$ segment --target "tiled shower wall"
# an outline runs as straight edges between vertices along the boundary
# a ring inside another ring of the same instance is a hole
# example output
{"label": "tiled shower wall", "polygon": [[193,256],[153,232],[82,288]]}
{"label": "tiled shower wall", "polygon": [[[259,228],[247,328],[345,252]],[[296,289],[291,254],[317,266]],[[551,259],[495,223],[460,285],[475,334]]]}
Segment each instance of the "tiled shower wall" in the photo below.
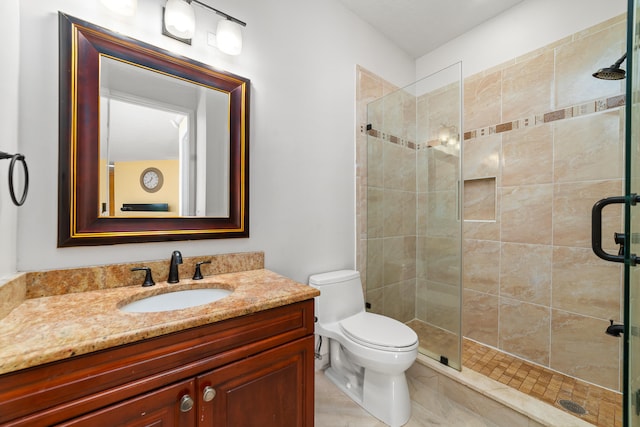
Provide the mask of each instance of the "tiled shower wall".
{"label": "tiled shower wall", "polygon": [[[621,386],[621,340],[603,334],[610,319],[621,321],[622,270],[619,266],[599,260],[590,250],[591,206],[598,199],[623,193],[623,154],[624,108],[620,97],[624,92],[624,82],[596,80],[590,75],[597,69],[610,65],[624,53],[626,17],[620,16],[506,63],[464,79],[464,192],[465,198],[463,292],[463,335],[572,376],[616,390]],[[366,129],[362,128],[357,132],[358,268],[365,277],[368,300],[388,314],[395,309],[401,319],[428,315],[428,298],[415,298],[415,280],[408,280],[404,287],[388,288],[382,284],[369,283],[366,277],[367,229],[366,187],[368,182]],[[359,66],[357,94],[358,124],[367,124],[366,104],[397,89]],[[610,252],[617,251],[611,236],[623,228],[621,208],[606,207],[604,219],[603,243]],[[407,234],[398,250],[416,252],[416,239]]]}

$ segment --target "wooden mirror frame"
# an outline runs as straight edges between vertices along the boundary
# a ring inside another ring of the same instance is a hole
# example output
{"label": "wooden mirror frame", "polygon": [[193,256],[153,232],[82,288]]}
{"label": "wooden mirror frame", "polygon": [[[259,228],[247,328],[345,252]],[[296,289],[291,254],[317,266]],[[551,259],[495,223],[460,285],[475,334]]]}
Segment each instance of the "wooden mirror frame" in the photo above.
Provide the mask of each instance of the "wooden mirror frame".
{"label": "wooden mirror frame", "polygon": [[[250,83],[248,79],[215,69],[207,65],[169,52],[64,14],[59,12],[59,132],[58,247],[218,238],[240,238],[249,236],[249,195],[248,182],[249,160],[249,99]],[[99,216],[99,123],[100,55],[107,56],[230,94],[230,144],[229,217],[211,217],[116,218]]]}

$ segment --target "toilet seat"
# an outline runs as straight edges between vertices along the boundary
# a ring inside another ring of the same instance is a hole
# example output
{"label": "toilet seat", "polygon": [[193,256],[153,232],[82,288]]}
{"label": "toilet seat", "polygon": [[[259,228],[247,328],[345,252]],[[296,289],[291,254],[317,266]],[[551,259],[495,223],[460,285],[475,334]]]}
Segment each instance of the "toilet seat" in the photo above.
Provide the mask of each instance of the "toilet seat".
{"label": "toilet seat", "polygon": [[381,350],[390,351],[411,351],[415,349],[418,342],[418,338],[416,334],[411,328],[396,320],[388,317],[366,312],[361,312],[345,319],[339,322],[340,328],[344,334],[352,340],[364,346]]}

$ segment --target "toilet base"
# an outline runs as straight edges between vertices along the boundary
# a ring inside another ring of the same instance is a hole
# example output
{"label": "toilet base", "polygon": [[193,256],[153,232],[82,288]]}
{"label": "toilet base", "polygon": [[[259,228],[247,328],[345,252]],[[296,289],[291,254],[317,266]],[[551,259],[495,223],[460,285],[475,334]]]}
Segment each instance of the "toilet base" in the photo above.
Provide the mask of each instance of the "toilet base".
{"label": "toilet base", "polygon": [[399,427],[407,423],[411,415],[411,403],[405,374],[394,375],[382,374],[365,369],[362,384],[353,384],[354,380],[349,378],[330,366],[325,371],[325,375],[347,395],[369,413],[391,427]]}

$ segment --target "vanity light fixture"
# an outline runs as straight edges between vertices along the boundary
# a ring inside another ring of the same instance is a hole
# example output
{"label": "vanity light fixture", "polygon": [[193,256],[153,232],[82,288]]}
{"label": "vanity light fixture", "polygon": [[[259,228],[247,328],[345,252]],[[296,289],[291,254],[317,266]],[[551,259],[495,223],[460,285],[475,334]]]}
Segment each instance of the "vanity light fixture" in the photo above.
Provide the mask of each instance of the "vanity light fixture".
{"label": "vanity light fixture", "polygon": [[112,11],[121,15],[128,16],[132,16],[135,14],[137,7],[137,0],[101,0],[101,3],[108,9]]}
{"label": "vanity light fixture", "polygon": [[163,25],[163,34],[188,44],[191,44],[191,40],[195,32],[195,13],[191,3],[194,3],[213,11],[224,18],[218,22],[216,36],[218,50],[230,55],[239,55],[242,48],[242,37],[241,26],[246,26],[246,23],[205,4],[198,0],[167,0],[164,10]]}

